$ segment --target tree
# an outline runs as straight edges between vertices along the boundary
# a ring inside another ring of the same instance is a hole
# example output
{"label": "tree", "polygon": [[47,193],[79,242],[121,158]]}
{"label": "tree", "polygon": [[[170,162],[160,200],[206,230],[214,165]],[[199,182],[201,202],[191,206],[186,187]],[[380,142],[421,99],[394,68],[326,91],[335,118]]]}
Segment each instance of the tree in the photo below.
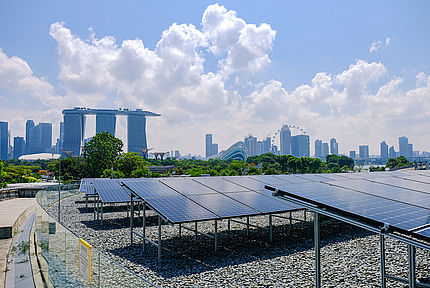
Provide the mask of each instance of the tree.
{"label": "tree", "polygon": [[135,170],[144,168],[147,164],[145,160],[135,152],[131,152],[127,153],[124,153],[118,156],[116,160],[114,162],[114,167],[115,169],[120,171],[124,174],[125,178],[129,178],[132,177],[132,172]]}
{"label": "tree", "polygon": [[4,164],[1,160],[0,162],[0,188],[4,188],[8,186],[7,185],[5,178],[6,178],[6,173],[2,170],[4,170]]}
{"label": "tree", "polygon": [[115,160],[120,154],[122,152],[123,144],[121,140],[113,136],[107,132],[103,132],[97,134],[89,141],[84,145],[83,152],[83,156],[86,162],[87,166],[87,177],[100,177],[106,169],[110,169],[113,165]]}

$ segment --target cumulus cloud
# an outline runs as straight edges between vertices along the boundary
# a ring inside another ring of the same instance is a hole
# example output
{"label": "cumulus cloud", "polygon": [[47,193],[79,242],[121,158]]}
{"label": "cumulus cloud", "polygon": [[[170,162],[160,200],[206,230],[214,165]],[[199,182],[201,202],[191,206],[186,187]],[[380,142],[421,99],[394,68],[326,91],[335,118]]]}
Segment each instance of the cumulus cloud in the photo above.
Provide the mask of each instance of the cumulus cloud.
{"label": "cumulus cloud", "polygon": [[379,40],[374,40],[371,44],[369,50],[371,53],[375,52],[384,47],[387,48],[390,44],[392,39],[389,37],[387,37],[384,42]]}
{"label": "cumulus cloud", "polygon": [[[21,95],[25,93],[42,104],[37,112],[12,109],[5,111],[4,105],[0,108],[2,113],[23,127],[26,119],[32,118],[39,121],[59,121],[61,109],[81,105],[93,107],[120,107],[141,108],[163,114],[161,118],[148,119],[148,144],[160,151],[178,149],[182,152],[203,154],[204,133],[212,133],[222,150],[250,133],[260,138],[269,136],[285,123],[298,125],[306,129],[313,139],[320,138],[326,141],[331,137],[338,138],[343,153],[370,139],[390,141],[403,134],[419,138],[430,115],[430,77],[422,72],[416,75],[417,86],[407,92],[400,88],[403,79],[398,77],[388,78],[389,73],[383,63],[358,60],[342,71],[318,71],[309,82],[288,91],[280,81],[273,79],[262,83],[256,82],[254,74],[266,70],[271,62],[269,55],[274,43],[276,32],[266,23],[258,24],[248,23],[234,12],[216,4],[209,6],[203,14],[200,28],[191,24],[173,24],[163,32],[155,48],[146,48],[142,39],[125,40],[121,42],[110,36],[97,37],[91,28],[89,37],[83,38],[75,34],[62,22],[52,23],[49,33],[57,43],[59,72],[58,76],[59,84],[64,90],[63,96],[56,95],[54,87],[44,78],[35,76],[26,61],[17,57],[9,57],[0,50],[0,95],[0,101],[6,97],[6,101],[15,104],[8,91]],[[205,62],[208,55],[218,60],[218,67],[213,71],[205,71]],[[384,46],[380,40],[371,45],[372,53]],[[386,38],[385,47],[390,44],[391,38]],[[408,126],[414,120],[414,130]],[[378,143],[369,143],[372,147],[377,147]],[[246,90],[240,85],[246,81]]]}

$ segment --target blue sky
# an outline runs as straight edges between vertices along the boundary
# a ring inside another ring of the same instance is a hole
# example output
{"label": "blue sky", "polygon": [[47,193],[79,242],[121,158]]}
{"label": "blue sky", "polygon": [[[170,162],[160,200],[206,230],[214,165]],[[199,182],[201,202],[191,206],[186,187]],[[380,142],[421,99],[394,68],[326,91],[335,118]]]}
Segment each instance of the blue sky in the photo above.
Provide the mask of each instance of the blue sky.
{"label": "blue sky", "polygon": [[[61,109],[86,104],[93,107],[141,107],[164,114],[162,118],[148,121],[149,144],[161,150],[180,149],[183,153],[203,154],[204,133],[210,132],[223,149],[249,133],[261,138],[272,134],[284,123],[299,125],[309,132],[312,141],[318,138],[328,141],[331,136],[340,141],[340,152],[346,153],[362,144],[369,144],[371,153],[379,153],[378,144],[383,140],[397,147],[397,136],[407,135],[419,150],[430,150],[424,124],[430,119],[426,109],[429,100],[430,3],[426,1],[258,1],[207,2],[128,1],[122,4],[116,1],[43,1],[2,1],[0,5],[0,47],[4,56],[0,68],[9,76],[0,81],[0,110],[16,135],[23,135],[25,120],[30,117],[36,121],[59,121]],[[143,59],[140,66],[132,70],[128,61],[122,62],[115,58],[124,50],[131,51]],[[90,26],[96,40],[110,36],[115,39],[111,47],[102,49],[90,40]],[[204,12],[224,17],[216,26],[203,25]],[[149,54],[135,45],[131,49],[122,49],[124,41],[141,39]],[[223,34],[218,33],[225,23],[236,23],[239,28]],[[68,32],[83,43],[74,43],[63,37]],[[415,101],[421,101],[418,107],[425,112],[411,116],[417,109]],[[164,68],[157,67],[159,61],[172,62]],[[235,42],[241,34],[247,45]],[[89,85],[94,79],[91,73],[97,73],[97,83]],[[155,48],[161,42],[166,43],[164,50]],[[172,23],[192,25],[185,29]],[[16,63],[17,57],[28,65],[28,72],[22,62]],[[65,50],[76,53],[71,59]],[[74,61],[86,64],[76,67]],[[160,79],[169,72],[169,79]],[[192,138],[183,137],[181,131]]]}

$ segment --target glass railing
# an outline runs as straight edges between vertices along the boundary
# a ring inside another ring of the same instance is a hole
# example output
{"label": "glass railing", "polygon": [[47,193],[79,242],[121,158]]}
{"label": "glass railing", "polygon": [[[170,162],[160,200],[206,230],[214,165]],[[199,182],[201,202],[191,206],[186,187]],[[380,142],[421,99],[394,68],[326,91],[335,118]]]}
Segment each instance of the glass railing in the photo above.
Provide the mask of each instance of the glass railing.
{"label": "glass railing", "polygon": [[[58,187],[51,187],[42,190],[35,196],[38,203],[37,212],[36,229],[37,247],[40,252],[39,257],[39,261],[43,261],[42,267],[46,267],[47,273],[50,281],[55,287],[157,287],[148,281],[119,264],[102,253],[92,246],[91,252],[91,283],[81,274],[79,264],[79,236],[70,231],[47,213],[47,209],[53,205],[58,205]],[[60,199],[62,199],[79,193],[77,184],[68,184],[61,187]]]}

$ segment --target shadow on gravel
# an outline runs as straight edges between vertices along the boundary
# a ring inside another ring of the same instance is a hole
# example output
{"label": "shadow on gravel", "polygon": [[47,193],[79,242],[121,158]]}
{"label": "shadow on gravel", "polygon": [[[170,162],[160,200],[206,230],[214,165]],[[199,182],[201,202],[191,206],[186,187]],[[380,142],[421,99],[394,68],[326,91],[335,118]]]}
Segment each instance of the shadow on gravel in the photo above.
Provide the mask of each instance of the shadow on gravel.
{"label": "shadow on gravel", "polygon": [[[163,278],[169,278],[205,272],[228,266],[248,263],[258,260],[270,259],[303,251],[313,249],[313,222],[293,224],[291,232],[289,232],[289,225],[273,226],[273,242],[269,242],[269,236],[268,229],[260,228],[250,230],[249,236],[246,236],[246,229],[241,230],[221,231],[218,235],[218,251],[214,252],[214,242],[206,237],[198,236],[196,242],[194,236],[173,237],[162,241],[162,260],[161,265],[157,261],[157,248],[148,244],[146,253],[142,253],[142,243],[139,238],[135,244],[107,251],[117,256],[127,259],[135,264],[141,265],[148,268]],[[338,222],[334,222],[321,226],[321,234],[322,246],[337,242],[347,241],[352,239],[366,237],[373,234],[359,228]]]}
{"label": "shadow on gravel", "polygon": [[[130,228],[130,219],[126,215],[126,211],[121,212],[124,213],[124,217],[120,218],[108,219],[105,218],[102,225],[99,220],[82,220],[81,223],[94,230],[99,231],[105,230],[110,230],[126,228]],[[157,226],[158,224],[158,218],[156,215],[152,216],[153,215],[146,215],[146,227]],[[142,219],[137,217],[136,217],[133,222],[136,227],[142,226]],[[118,212],[117,210],[113,212]]]}

